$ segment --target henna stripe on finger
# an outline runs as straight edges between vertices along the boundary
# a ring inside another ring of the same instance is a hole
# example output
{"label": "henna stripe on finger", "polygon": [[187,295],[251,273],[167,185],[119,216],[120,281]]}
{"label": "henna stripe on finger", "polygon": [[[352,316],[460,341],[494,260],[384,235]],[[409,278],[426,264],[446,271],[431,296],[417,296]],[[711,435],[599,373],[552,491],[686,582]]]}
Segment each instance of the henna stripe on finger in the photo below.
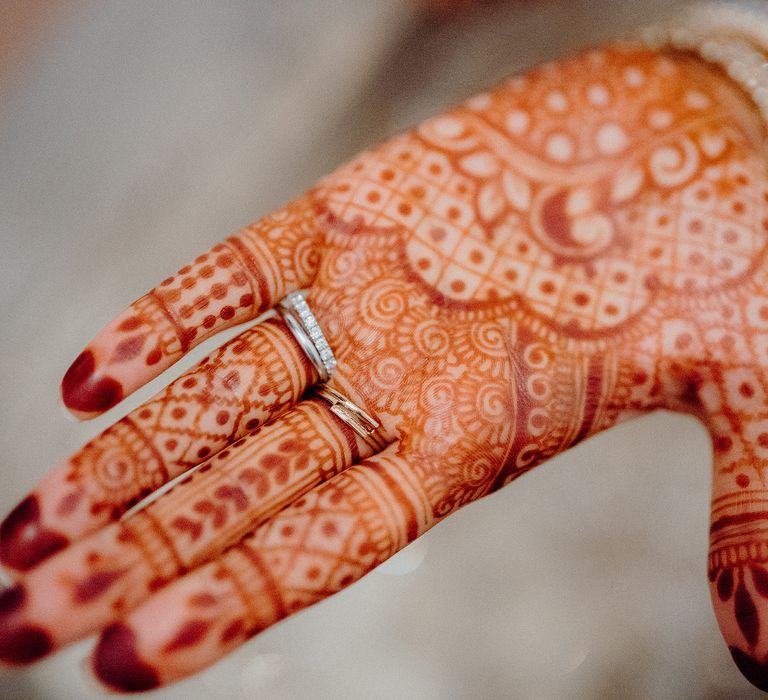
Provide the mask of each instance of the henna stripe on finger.
{"label": "henna stripe on finger", "polygon": [[206,466],[188,477],[157,501],[128,520],[127,525],[135,530],[142,517],[149,514],[172,538],[186,569],[191,567],[240,537],[262,520],[266,519],[303,493],[348,467],[360,458],[370,454],[370,448],[359,440],[345,426],[341,426],[323,401],[305,401],[278,421],[251,435]]}

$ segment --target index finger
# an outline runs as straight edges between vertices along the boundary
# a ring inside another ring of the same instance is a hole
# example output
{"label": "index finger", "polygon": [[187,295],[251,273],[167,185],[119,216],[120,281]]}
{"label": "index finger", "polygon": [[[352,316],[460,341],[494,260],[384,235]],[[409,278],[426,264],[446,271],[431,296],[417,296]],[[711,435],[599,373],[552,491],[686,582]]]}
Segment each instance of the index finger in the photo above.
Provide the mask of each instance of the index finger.
{"label": "index finger", "polygon": [[316,245],[319,213],[310,192],[213,247],[133,303],[103,328],[69,367],[61,383],[61,396],[66,407],[79,419],[93,418],[112,407],[177,361],[190,349],[225,328],[254,319],[292,291],[308,286],[314,277],[318,259]]}

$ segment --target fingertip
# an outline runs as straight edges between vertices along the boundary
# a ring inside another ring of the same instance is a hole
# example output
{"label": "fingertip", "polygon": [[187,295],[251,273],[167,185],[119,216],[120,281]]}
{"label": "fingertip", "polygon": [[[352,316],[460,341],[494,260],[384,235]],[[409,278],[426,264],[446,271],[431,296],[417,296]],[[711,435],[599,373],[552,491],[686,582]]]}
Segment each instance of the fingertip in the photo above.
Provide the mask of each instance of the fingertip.
{"label": "fingertip", "polygon": [[53,642],[49,633],[41,627],[34,625],[22,625],[8,630],[0,630],[0,663],[11,666],[23,666],[39,660],[53,651]]}
{"label": "fingertip", "polygon": [[75,359],[66,372],[62,380],[60,390],[61,398],[65,407],[79,419],[85,419],[94,417],[113,407],[123,399],[124,393],[122,384],[109,375],[100,375],[97,369],[95,356],[92,350],[86,349]]}
{"label": "fingertip", "polygon": [[92,655],[91,666],[93,674],[98,681],[112,691],[127,693],[147,691],[161,684],[157,670],[141,658],[137,650],[135,632],[124,622],[117,622],[110,625],[103,630]]}
{"label": "fingertip", "polygon": [[18,584],[0,593],[0,663],[9,666],[19,666],[34,662],[53,651],[53,641],[50,634],[43,628],[37,625],[23,623],[19,623],[18,614],[24,607],[27,599],[26,590],[23,584]]}
{"label": "fingertip", "polygon": [[54,530],[43,527],[41,522],[39,500],[35,494],[31,494],[19,503],[0,524],[0,563],[18,571],[26,571],[66,546],[69,542],[68,538]]}
{"label": "fingertip", "polygon": [[88,415],[78,413],[69,408],[64,401],[63,394],[60,388],[57,403],[60,414],[70,423],[77,424],[89,419]]}
{"label": "fingertip", "polygon": [[729,646],[729,650],[736,665],[747,680],[756,687],[765,692],[768,692],[768,660],[761,662],[749,654],[734,646]]}

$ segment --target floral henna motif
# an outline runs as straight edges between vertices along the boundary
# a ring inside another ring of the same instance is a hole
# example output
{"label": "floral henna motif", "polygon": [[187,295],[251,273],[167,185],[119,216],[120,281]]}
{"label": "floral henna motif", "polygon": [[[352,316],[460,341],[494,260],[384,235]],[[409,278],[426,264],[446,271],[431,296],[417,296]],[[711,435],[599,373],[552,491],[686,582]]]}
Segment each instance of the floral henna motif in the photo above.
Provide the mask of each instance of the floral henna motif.
{"label": "floral henna motif", "polygon": [[[381,421],[388,448],[376,456],[341,434],[316,445],[291,422],[326,408],[312,400],[244,439],[291,403],[314,378],[297,348],[272,326],[246,333],[208,361],[89,445],[3,527],[14,534],[37,521],[41,553],[84,531],[81,501],[87,504],[89,527],[109,520],[143,492],[206,459],[210,462],[123,526],[113,525],[59,553],[29,574],[22,604],[0,615],[0,655],[29,631],[30,645],[58,646],[66,635],[45,631],[35,613],[35,582],[58,566],[70,571],[72,595],[96,627],[126,616],[104,631],[93,664],[104,682],[119,689],[145,689],[193,672],[268,625],[348,585],[448,514],[517,478],[544,460],[638,412],[664,407],[699,415],[712,433],[715,454],[710,569],[714,609],[738,665],[755,684],[768,689],[768,491],[764,480],[768,453],[768,284],[768,178],[764,128],[747,99],[720,71],[685,53],[658,54],[629,45],[588,52],[514,78],[364,155],[331,175],[299,203],[227,243],[158,289],[100,334],[71,369],[72,407],[97,411],[143,382],[208,333],[253,315],[294,287],[310,285],[309,300],[339,361],[333,381]],[[130,598],[121,586],[131,575],[141,578],[142,594]],[[156,633],[151,621],[160,615],[174,624]],[[124,574],[126,551],[134,552],[136,567]],[[15,539],[14,557],[24,561],[24,549]],[[293,430],[299,437],[266,439]],[[246,536],[208,564],[199,565]],[[157,364],[146,363],[157,347]]]}
{"label": "floral henna motif", "polygon": [[[713,336],[716,316],[742,336],[745,321],[724,298],[736,288],[754,290],[768,227],[765,165],[754,144],[758,131],[754,114],[735,122],[743,97],[698,60],[681,55],[661,56],[629,48],[587,53],[575,59],[543,67],[480,96],[359,158],[323,182],[327,210],[325,250],[311,302],[321,311],[343,365],[357,367],[350,380],[379,411],[405,416],[400,438],[420,455],[455,453],[458,506],[621,418],[628,409],[644,410],[677,401],[679,377],[661,376],[662,360],[676,362],[682,373],[700,374],[701,356],[682,330],[670,346],[669,335],[711,306],[709,335]],[[740,360],[758,367],[761,354]],[[443,467],[440,480],[453,470]]]}
{"label": "floral henna motif", "polygon": [[509,301],[526,304],[530,313],[567,332],[614,329],[636,315],[665,291],[704,291],[740,277],[754,262],[765,232],[763,190],[746,184],[755,169],[742,155],[753,137],[751,125],[736,124],[732,117],[737,96],[723,86],[713,95],[711,70],[693,59],[653,57],[634,50],[590,52],[577,59],[539,68],[418,127],[410,133],[358,158],[326,181],[328,205],[336,217],[368,227],[401,230],[405,236],[406,263],[417,278],[452,304]]}
{"label": "floral henna motif", "polygon": [[[379,410],[405,416],[399,438],[423,459],[424,477],[439,516],[513,479],[542,460],[640,410],[667,406],[700,415],[712,432],[716,458],[710,569],[715,607],[737,662],[753,682],[768,690],[768,553],[765,467],[768,456],[768,381],[762,369],[768,358],[768,278],[765,267],[768,198],[763,135],[756,116],[745,111],[743,96],[696,58],[677,54],[657,56],[631,48],[587,53],[575,59],[543,67],[478,97],[361,157],[326,180],[327,247],[313,299],[328,315],[335,346],[350,355],[342,364],[365,358],[354,377]],[[394,407],[389,388],[405,384],[410,384]],[[340,302],[337,285],[355,291]],[[438,471],[428,465],[447,454]],[[349,310],[331,312],[347,301]],[[390,323],[397,334],[383,333]]]}

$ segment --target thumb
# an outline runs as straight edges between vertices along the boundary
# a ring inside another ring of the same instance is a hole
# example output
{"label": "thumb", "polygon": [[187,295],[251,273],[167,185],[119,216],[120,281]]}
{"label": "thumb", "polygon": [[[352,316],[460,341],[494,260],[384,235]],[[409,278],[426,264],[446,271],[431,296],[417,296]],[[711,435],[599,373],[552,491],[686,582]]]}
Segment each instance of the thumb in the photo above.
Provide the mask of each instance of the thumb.
{"label": "thumb", "polygon": [[765,411],[764,382],[745,376],[724,378],[723,385],[729,404],[742,404],[723,410],[710,421],[714,447],[714,468],[708,572],[713,607],[719,626],[737,666],[749,681],[762,690],[768,691],[768,487],[763,477],[768,461],[768,420]]}

